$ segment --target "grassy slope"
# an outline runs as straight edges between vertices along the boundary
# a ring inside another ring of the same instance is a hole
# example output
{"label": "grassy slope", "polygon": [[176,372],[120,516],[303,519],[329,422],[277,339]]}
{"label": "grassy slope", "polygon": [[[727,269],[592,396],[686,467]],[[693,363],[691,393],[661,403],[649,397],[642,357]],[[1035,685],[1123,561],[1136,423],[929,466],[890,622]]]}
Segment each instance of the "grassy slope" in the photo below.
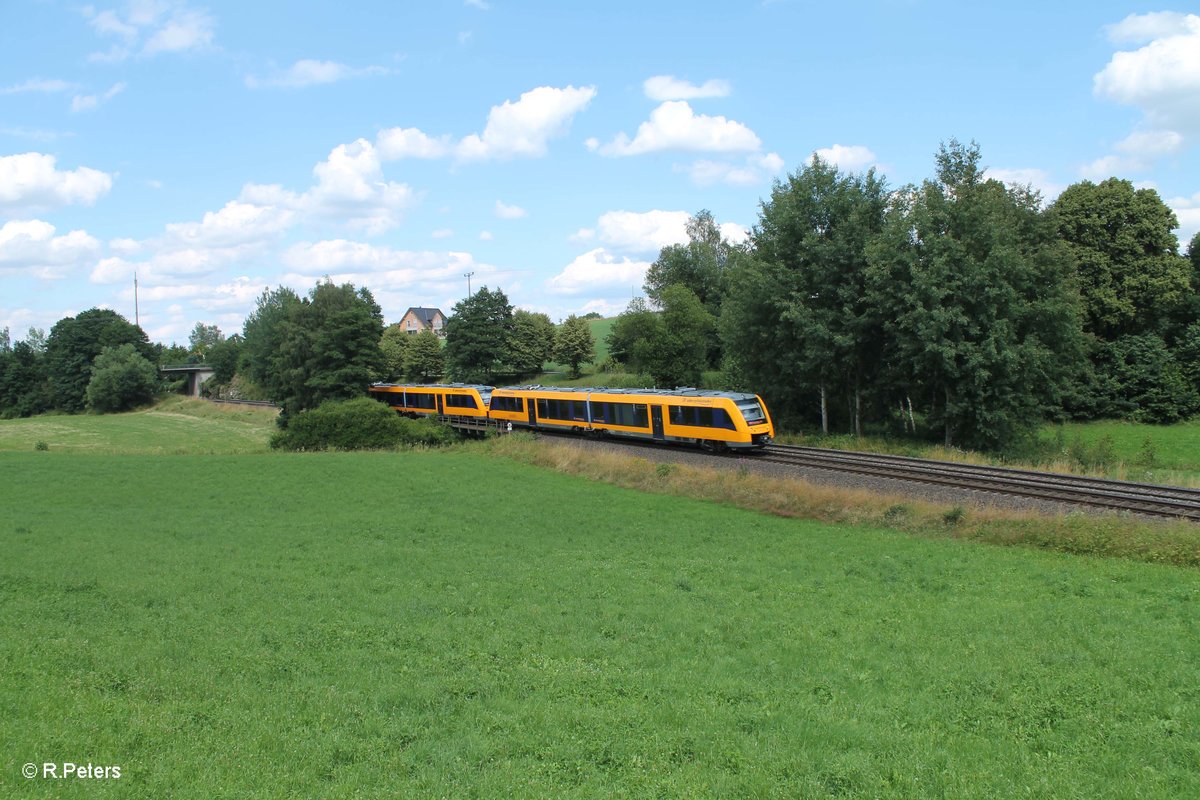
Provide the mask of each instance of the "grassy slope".
{"label": "grassy slope", "polygon": [[172,397],[149,409],[116,415],[54,415],[16,420],[0,420],[0,451],[33,451],[38,442],[45,442],[51,451],[78,453],[169,454],[264,452],[277,412],[273,409],[253,406],[223,405],[181,397]]}
{"label": "grassy slope", "polygon": [[[883,531],[766,517],[708,503],[641,494],[524,466],[462,454],[167,456],[71,456],[53,452],[0,454],[0,642],[0,750],[11,757],[0,777],[3,796],[172,797],[273,796],[505,796],[1180,797],[1200,794],[1200,682],[1199,577],[1188,570],[911,538]],[[123,765],[125,777],[115,783],[49,786],[18,777],[19,762],[43,758]]]}

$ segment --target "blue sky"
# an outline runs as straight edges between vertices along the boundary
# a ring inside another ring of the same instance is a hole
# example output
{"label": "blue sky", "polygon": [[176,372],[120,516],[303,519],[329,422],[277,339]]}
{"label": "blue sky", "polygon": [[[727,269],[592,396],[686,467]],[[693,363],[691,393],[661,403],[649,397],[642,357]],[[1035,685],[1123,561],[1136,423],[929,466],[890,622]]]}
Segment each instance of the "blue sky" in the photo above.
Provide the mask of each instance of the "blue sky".
{"label": "blue sky", "polygon": [[661,247],[683,239],[687,215],[709,208],[731,238],[745,237],[775,179],[800,169],[815,151],[853,172],[875,166],[893,187],[928,178],[939,142],[977,140],[992,176],[1036,186],[1048,200],[1073,182],[1116,175],[1156,189],[1178,213],[1184,242],[1200,228],[1200,11],[1186,4],[1004,2],[971,4],[930,0],[580,3],[497,0],[332,3],[147,1],[88,4],[56,0],[9,0],[0,14],[0,322],[15,338],[96,305],[134,317],[133,278],[138,277],[140,321],[154,341],[183,343],[197,321],[236,333],[263,288],[285,285],[304,292],[324,276],[370,288],[391,323],[416,304],[450,309],[472,287],[500,287],[515,305],[551,314],[622,311]]}

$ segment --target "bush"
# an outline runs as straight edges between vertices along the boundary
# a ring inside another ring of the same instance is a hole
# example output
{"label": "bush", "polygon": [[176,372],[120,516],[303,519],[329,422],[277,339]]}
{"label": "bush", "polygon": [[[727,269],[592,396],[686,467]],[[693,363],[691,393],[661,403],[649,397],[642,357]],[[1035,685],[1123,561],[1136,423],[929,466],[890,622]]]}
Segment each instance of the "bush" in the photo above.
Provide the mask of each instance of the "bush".
{"label": "bush", "polygon": [[90,408],[101,413],[123,411],[151,402],[160,387],[156,368],[130,344],[123,344],[117,347],[105,347],[95,359],[90,380],[86,388],[87,403]]}
{"label": "bush", "polygon": [[328,401],[315,409],[303,411],[291,418],[287,428],[273,434],[270,442],[271,448],[294,451],[388,449],[403,445],[441,446],[454,441],[456,436],[452,429],[428,420],[412,420],[401,417],[389,407],[370,398]]}

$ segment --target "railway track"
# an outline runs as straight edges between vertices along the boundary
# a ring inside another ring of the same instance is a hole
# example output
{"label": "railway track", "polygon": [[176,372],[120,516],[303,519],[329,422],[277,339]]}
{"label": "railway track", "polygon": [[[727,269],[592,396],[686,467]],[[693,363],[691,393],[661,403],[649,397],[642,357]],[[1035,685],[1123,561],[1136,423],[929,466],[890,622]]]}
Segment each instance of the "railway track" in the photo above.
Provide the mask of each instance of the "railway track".
{"label": "railway track", "polygon": [[1200,490],[997,467],[980,466],[896,456],[784,445],[770,445],[754,457],[759,460],[800,467],[806,467],[868,475],[985,492],[999,493],[1152,516],[1200,521]]}

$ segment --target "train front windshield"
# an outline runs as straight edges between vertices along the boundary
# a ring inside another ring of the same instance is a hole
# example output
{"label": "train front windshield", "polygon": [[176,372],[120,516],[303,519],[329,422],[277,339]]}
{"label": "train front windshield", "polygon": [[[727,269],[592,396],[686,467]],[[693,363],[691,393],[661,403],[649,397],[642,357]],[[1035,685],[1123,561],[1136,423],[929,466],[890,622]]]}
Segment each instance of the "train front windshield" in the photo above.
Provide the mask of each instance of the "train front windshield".
{"label": "train front windshield", "polygon": [[746,421],[747,425],[756,425],[765,422],[766,417],[761,405],[755,397],[743,400],[737,401],[737,406]]}

